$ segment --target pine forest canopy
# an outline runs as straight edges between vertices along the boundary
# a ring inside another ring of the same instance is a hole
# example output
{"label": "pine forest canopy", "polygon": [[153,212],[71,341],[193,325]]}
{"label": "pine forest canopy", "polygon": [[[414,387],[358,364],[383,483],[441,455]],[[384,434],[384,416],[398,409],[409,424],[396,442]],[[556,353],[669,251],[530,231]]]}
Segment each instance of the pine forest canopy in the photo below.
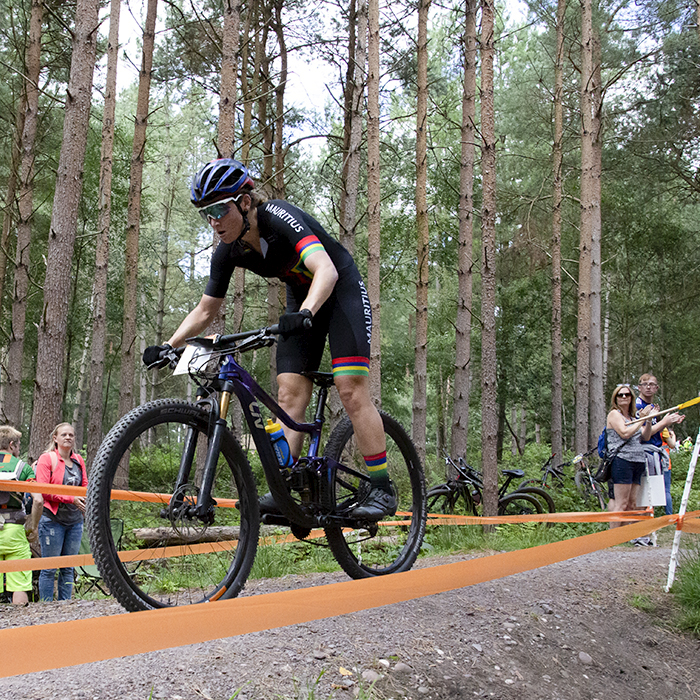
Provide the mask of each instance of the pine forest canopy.
{"label": "pine forest canopy", "polygon": [[[0,1],[0,189],[3,199],[0,263],[2,418],[28,433],[39,424],[31,412],[56,390],[55,417],[75,423],[81,442],[110,428],[124,410],[120,402],[128,353],[136,357],[131,403],[188,392],[184,380],[141,370],[141,348],[167,338],[200,297],[207,277],[213,237],[189,202],[189,177],[226,142],[250,166],[266,194],[301,205],[352,248],[363,274],[372,275],[372,192],[380,192],[381,405],[408,427],[417,409],[426,412],[425,453],[434,463],[450,442],[456,381],[456,332],[469,336],[469,356],[460,369],[470,377],[467,458],[478,462],[481,453],[482,299],[482,262],[495,271],[496,367],[499,451],[512,432],[521,440],[550,442],[553,399],[553,276],[560,273],[561,415],[563,448],[575,449],[583,401],[584,434],[597,435],[613,387],[651,370],[660,381],[662,408],[692,398],[700,391],[700,211],[700,32],[695,1],[596,2],[592,5],[591,148],[582,134],[582,75],[588,35],[580,3],[559,4],[561,52],[557,51],[557,3],[541,0],[513,13],[508,2],[495,4],[493,95],[496,175],[495,261],[483,260],[485,126],[482,99],[483,36],[475,46],[476,91],[471,125],[463,121],[465,74],[465,4],[383,3],[379,4],[379,182],[368,176],[371,96],[367,92],[367,6],[364,0],[323,4],[281,0],[133,2],[121,7],[123,33],[136,17],[138,41],[124,34],[119,52],[108,38],[117,3]],[[249,274],[230,287],[225,329],[261,327],[281,312],[279,290]],[[466,133],[474,147],[473,197],[466,213],[473,226],[473,241],[461,258],[460,207]],[[416,344],[423,317],[415,293],[419,278],[427,281],[426,394],[415,406]],[[95,69],[77,65],[81,19],[89,10],[100,13]],[[84,155],[66,153],[65,138],[82,94],[90,101]],[[55,195],[68,171],[77,189],[74,221],[65,221]],[[53,328],[46,291],[57,289],[54,275],[65,287],[64,325]],[[417,50],[419,4],[427,15],[427,68],[423,74]],[[144,76],[148,5],[155,23],[150,86]],[[464,302],[460,274],[473,281],[465,331],[456,311]],[[599,237],[593,222],[593,249],[584,251],[590,206],[599,210]],[[590,353],[590,407],[581,386],[582,353]],[[559,143],[561,204],[555,207],[553,161]],[[271,376],[271,359],[259,353],[251,360],[259,377]],[[678,433],[695,436],[700,420],[692,408]],[[416,153],[424,136],[426,177],[422,186]],[[424,272],[419,272],[419,238],[427,229]],[[109,51],[116,66],[118,91],[109,88]],[[417,181],[424,190],[425,217],[417,216]],[[93,404],[100,407],[101,425],[87,430]],[[562,221],[556,249],[552,246],[554,209]],[[423,127],[416,125],[421,93],[427,95]],[[555,138],[556,103],[561,108],[561,136]],[[45,434],[31,436],[31,446],[46,444]],[[476,13],[478,35],[483,7],[467,3]],[[589,153],[601,170],[586,171]],[[592,314],[581,334],[582,308]],[[146,146],[133,147],[140,127]],[[68,256],[58,271],[51,264],[62,255]],[[99,279],[107,291],[100,306]]]}

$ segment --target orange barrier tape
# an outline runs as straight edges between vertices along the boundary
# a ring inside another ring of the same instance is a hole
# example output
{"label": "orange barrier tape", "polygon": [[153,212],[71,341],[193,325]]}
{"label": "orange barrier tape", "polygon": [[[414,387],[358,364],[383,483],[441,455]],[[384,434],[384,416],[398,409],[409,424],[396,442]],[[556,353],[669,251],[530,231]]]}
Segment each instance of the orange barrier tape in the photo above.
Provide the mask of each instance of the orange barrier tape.
{"label": "orange barrier tape", "polygon": [[[648,518],[653,517],[647,509],[636,511],[596,512],[578,512],[486,517],[470,516],[457,516],[442,514],[428,514],[427,525],[472,525],[495,524],[515,524],[521,522],[625,522],[637,522],[641,517]],[[139,561],[152,559],[157,552],[157,558],[165,558],[232,550],[238,545],[236,540],[214,542],[185,546],[181,545],[139,550],[124,550],[119,552],[120,559],[125,562]],[[86,566],[94,563],[90,555],[74,555],[58,558],[40,558],[0,561],[0,574],[10,572]],[[259,544],[263,545],[287,543],[299,541],[293,534],[268,537],[260,540]],[[406,526],[409,520],[380,522],[380,526]],[[306,539],[313,539],[325,536],[323,530],[318,529],[311,532]],[[409,512],[396,514],[410,516]],[[54,559],[60,559],[58,565]]]}
{"label": "orange barrier tape", "polygon": [[[654,516],[648,511],[645,509],[632,511],[596,512],[571,512],[531,514],[500,516],[465,516],[442,514],[429,514],[427,524],[434,525],[440,524],[461,525],[510,524],[526,522],[550,522],[554,523],[577,522],[636,522],[642,519],[648,519]],[[393,525],[400,525],[402,522],[397,522]]]}
{"label": "orange barrier tape", "polygon": [[689,533],[700,534],[700,518],[696,517],[688,519],[686,515],[680,522],[680,529],[684,532]]}
{"label": "orange barrier tape", "polygon": [[[4,653],[0,677],[24,674],[159,650],[287,626],[379,607],[465,587],[537,568],[626,542],[633,538],[641,537],[675,522],[676,516],[664,516],[593,534],[528,549],[387,576],[350,581],[298,590],[232,599],[212,603],[50,624],[0,630],[0,646]],[[71,639],[71,644],[55,645],[56,639]]]}
{"label": "orange barrier tape", "polygon": [[[36,482],[2,481],[0,485],[0,491],[25,492],[59,495],[86,496],[86,487],[69,486]],[[168,504],[172,494],[167,494],[113,489],[111,493],[111,500],[121,500],[143,502],[161,503]],[[238,499],[216,498],[216,507],[235,508]]]}

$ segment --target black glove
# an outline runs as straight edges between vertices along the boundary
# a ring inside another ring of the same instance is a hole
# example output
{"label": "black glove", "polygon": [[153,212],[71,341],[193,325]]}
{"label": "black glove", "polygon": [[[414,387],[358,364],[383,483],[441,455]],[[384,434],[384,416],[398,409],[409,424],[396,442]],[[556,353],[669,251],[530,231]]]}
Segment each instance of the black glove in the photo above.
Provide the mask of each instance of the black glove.
{"label": "black glove", "polygon": [[307,309],[303,309],[299,312],[287,313],[280,317],[278,324],[278,328],[281,335],[285,338],[291,335],[298,334],[312,327],[312,321],[313,315],[311,311]]}
{"label": "black glove", "polygon": [[162,355],[173,347],[166,343],[162,345],[148,346],[143,353],[143,363],[149,368],[155,367],[158,368],[164,368],[169,362],[169,358]]}

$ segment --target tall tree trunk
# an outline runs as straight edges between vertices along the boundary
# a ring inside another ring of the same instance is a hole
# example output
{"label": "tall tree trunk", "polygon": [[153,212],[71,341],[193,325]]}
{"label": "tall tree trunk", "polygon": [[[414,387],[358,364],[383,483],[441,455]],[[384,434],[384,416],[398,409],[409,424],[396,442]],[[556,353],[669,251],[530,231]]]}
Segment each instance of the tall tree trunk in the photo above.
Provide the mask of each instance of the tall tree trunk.
{"label": "tall tree trunk", "polygon": [[71,261],[73,254],[79,205],[82,191],[82,177],[89,122],[99,20],[99,3],[94,0],[78,0],[73,33],[70,75],[66,98],[62,145],[59,161],[49,237],[43,305],[38,331],[37,369],[36,374],[29,454],[39,455],[46,440],[47,426],[49,430],[60,420],[63,400],[61,393],[64,371],[64,357],[71,275]]}
{"label": "tall tree trunk", "polygon": [[129,196],[127,216],[124,294],[124,311],[121,355],[119,414],[123,415],[133,407],[135,360],[138,349],[136,327],[140,222],[143,170],[145,157],[146,135],[149,113],[150,91],[158,0],[148,0],[143,36],[142,62],[140,71],[133,145],[131,161]]}
{"label": "tall tree trunk", "polygon": [[223,157],[231,157],[235,150],[235,114],[237,103],[237,89],[236,84],[238,65],[238,56],[240,37],[240,0],[224,0],[224,12],[222,46],[222,59],[220,87],[219,115],[217,144],[219,151]]}
{"label": "tall tree trunk", "polygon": [[285,198],[286,194],[285,181],[285,168],[284,131],[284,97],[288,73],[287,64],[287,52],[282,19],[282,12],[283,0],[275,0],[275,31],[279,48],[280,70],[275,90],[275,119],[274,142],[275,168],[274,195],[278,198]]}
{"label": "tall tree trunk", "polygon": [[350,252],[354,254],[357,219],[357,202],[360,183],[361,148],[363,117],[363,107],[367,54],[367,0],[352,0],[350,8],[349,31],[349,49],[345,96],[344,147],[344,159],[341,186],[340,225],[340,241]]}
{"label": "tall tree trunk", "polygon": [[553,182],[552,241],[552,304],[551,327],[551,361],[552,365],[551,400],[551,450],[561,457],[563,452],[562,445],[562,361],[561,292],[561,242],[562,202],[562,175],[563,103],[564,28],[566,0],[557,0],[556,43],[554,104]]}
{"label": "tall tree trunk", "polygon": [[350,240],[345,226],[345,220],[346,202],[348,194],[347,183],[349,159],[350,141],[353,114],[352,109],[354,94],[356,65],[355,58],[357,47],[357,5],[356,0],[350,0],[348,8],[348,57],[343,90],[343,125],[342,164],[340,188],[340,200],[338,208],[339,238],[342,245],[352,253],[354,249],[354,241]]}
{"label": "tall tree trunk", "polygon": [[379,0],[368,0],[368,92],[367,125],[368,194],[368,291],[373,317],[373,327],[370,354],[370,390],[373,401],[377,406],[381,406],[381,348],[380,315],[380,219],[381,212],[379,103],[379,41]]}
{"label": "tall tree trunk", "polygon": [[[20,425],[21,411],[21,392],[26,316],[28,301],[31,233],[33,206],[33,190],[35,146],[38,123],[38,114],[41,38],[44,7],[42,0],[33,0],[30,20],[30,28],[25,57],[26,76],[22,102],[25,111],[22,120],[22,132],[19,139],[18,193],[19,197],[18,205],[19,215],[15,253],[15,266],[12,299],[12,325],[7,358],[7,380],[4,387],[3,402],[4,420],[16,426]],[[12,219],[9,206],[5,217],[8,222]]]}
{"label": "tall tree trunk", "polygon": [[263,177],[265,188],[271,188],[274,170],[273,151],[273,131],[272,124],[268,116],[268,105],[271,86],[270,69],[270,57],[267,52],[267,44],[271,17],[270,0],[263,0],[261,8],[261,38],[257,48],[259,60],[256,56],[256,64],[259,74],[257,107],[258,111],[258,124],[262,139],[261,149],[263,156]]}
{"label": "tall tree trunk", "polygon": [[592,0],[583,0],[582,7],[581,112],[581,208],[578,287],[577,356],[575,450],[580,453],[586,452],[588,447],[589,377],[590,367],[590,323],[591,249],[595,167],[593,148],[593,44],[592,21]]}
{"label": "tall tree trunk", "polygon": [[593,58],[592,115],[591,121],[592,139],[593,170],[591,178],[591,269],[590,303],[591,313],[590,348],[589,445],[594,445],[605,421],[606,410],[603,386],[603,354],[601,321],[601,292],[602,274],[601,265],[602,251],[601,192],[602,160],[602,81],[600,59],[600,47],[596,29],[592,26],[593,38]]}
{"label": "tall tree trunk", "polygon": [[109,248],[109,238],[111,223],[111,192],[117,80],[119,25],[121,0],[111,0],[109,34],[107,48],[107,71],[103,117],[98,211],[98,232],[95,261],[95,276],[93,286],[93,296],[94,304],[91,352],[90,356],[86,464],[90,468],[102,439],[103,413],[103,385],[106,337],[106,306]]}
{"label": "tall tree trunk", "polygon": [[[5,204],[3,211],[2,227],[0,231],[0,312],[4,300],[8,263],[11,257],[10,235],[16,216],[16,202],[18,182],[18,174],[21,152],[21,144],[27,107],[26,85],[22,92],[15,116],[15,129],[13,133],[12,151],[6,191]],[[0,393],[4,388],[4,381],[0,381]],[[28,78],[26,64],[25,66],[25,82]],[[30,21],[30,32],[29,41],[31,41],[31,18]],[[2,414],[2,405],[0,405],[0,414]]]}
{"label": "tall tree trunk", "polygon": [[477,53],[476,42],[476,30],[477,0],[467,0],[465,8],[465,25],[463,39],[464,61],[464,76],[462,100],[460,182],[460,195],[458,209],[459,232],[458,247],[458,300],[455,331],[455,379],[451,442],[451,453],[454,457],[466,455],[468,436],[471,371],[471,336],[473,269],[473,191],[475,150],[476,68]]}
{"label": "tall tree trunk", "polygon": [[[251,142],[253,104],[257,92],[259,61],[258,45],[260,40],[260,29],[257,22],[258,0],[252,0],[249,4],[244,25],[244,33],[245,41],[242,48],[241,73],[241,95],[243,103],[243,117],[241,155],[241,161],[247,164]],[[252,83],[249,87],[248,74],[250,56],[251,26],[255,28],[253,36],[253,58]]]}
{"label": "tall tree trunk", "polygon": [[75,431],[75,443],[76,447],[81,453],[83,452],[84,438],[85,412],[84,399],[87,380],[88,354],[89,355],[91,329],[90,324],[86,324],[79,368],[77,389],[75,402],[72,419],[72,423]]}
{"label": "tall tree trunk", "polygon": [[[261,26],[262,37],[258,48],[261,57],[258,63],[260,74],[258,104],[258,121],[262,136],[263,170],[263,178],[266,188],[274,193],[274,157],[273,148],[274,134],[273,123],[269,116],[269,97],[272,85],[271,72],[271,57],[267,52],[267,42],[269,29],[272,19],[271,4],[272,0],[262,3]],[[280,304],[281,282],[276,278],[270,278],[267,283],[267,318],[269,324],[276,323],[280,314]],[[277,382],[276,351],[273,346],[269,352],[270,380],[270,390],[273,396],[277,395]]]}
{"label": "tall tree trunk", "polygon": [[484,486],[484,515],[496,515],[498,507],[497,434],[498,430],[497,397],[496,320],[495,318],[496,280],[495,241],[496,237],[496,155],[493,71],[494,59],[494,6],[491,0],[481,0],[482,17],[481,28],[481,93],[482,171],[483,192],[482,213],[481,315],[482,319],[481,383],[482,395],[482,463]]}
{"label": "tall tree trunk", "polygon": [[427,109],[428,87],[427,83],[428,41],[427,31],[430,0],[420,0],[418,10],[417,73],[416,172],[416,212],[417,246],[416,319],[415,354],[413,393],[412,438],[422,462],[425,463],[426,449],[427,379],[428,292],[429,258],[429,225],[427,207]]}

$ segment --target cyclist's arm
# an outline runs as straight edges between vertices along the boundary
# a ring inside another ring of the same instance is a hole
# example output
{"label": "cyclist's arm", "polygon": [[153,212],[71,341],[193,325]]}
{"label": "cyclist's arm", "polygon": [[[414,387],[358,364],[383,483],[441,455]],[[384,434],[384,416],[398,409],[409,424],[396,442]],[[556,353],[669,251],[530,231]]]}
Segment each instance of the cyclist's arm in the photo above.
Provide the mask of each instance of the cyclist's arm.
{"label": "cyclist's arm", "polygon": [[302,303],[300,309],[308,309],[315,315],[331,294],[339,277],[336,268],[328,254],[323,250],[318,250],[308,257],[304,262],[305,266],[313,275],[313,279],[306,297]]}
{"label": "cyclist's arm", "polygon": [[197,336],[206,329],[215,318],[223,302],[223,298],[212,297],[204,294],[198,304],[186,317],[175,332],[167,342],[173,347],[177,348],[184,345],[186,339]]}

